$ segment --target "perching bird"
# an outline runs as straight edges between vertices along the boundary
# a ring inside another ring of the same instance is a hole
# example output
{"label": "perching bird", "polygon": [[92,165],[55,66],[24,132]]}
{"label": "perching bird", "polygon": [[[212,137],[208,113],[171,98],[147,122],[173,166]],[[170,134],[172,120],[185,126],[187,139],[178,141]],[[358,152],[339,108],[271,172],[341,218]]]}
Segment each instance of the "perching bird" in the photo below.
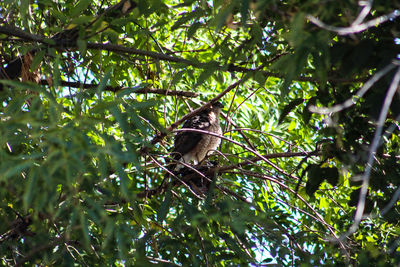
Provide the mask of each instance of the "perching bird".
{"label": "perching bird", "polygon": [[[167,168],[167,172],[163,180],[158,188],[153,192],[160,192],[166,189],[166,182],[170,175],[177,172],[177,171],[185,166],[176,162],[192,163],[198,165],[209,154],[214,152],[218,147],[221,142],[220,138],[215,136],[203,133],[187,131],[183,131],[176,134],[174,141],[174,147],[171,153],[171,155],[174,160]],[[182,128],[197,129],[217,134],[222,136],[222,130],[220,126],[219,116],[223,107],[225,107],[219,102],[215,102],[209,107],[198,114],[192,117],[185,122]]]}
{"label": "perching bird", "polygon": [[[199,164],[205,157],[217,149],[221,142],[220,138],[215,136],[203,133],[186,131],[182,131],[175,136],[174,145],[172,156],[176,161],[181,161],[187,163]],[[187,120],[184,124],[182,128],[190,128],[202,130],[221,135],[222,131],[220,124],[219,117],[221,110],[224,106],[219,102],[215,102],[207,109],[195,116]],[[176,163],[171,166],[170,170],[177,170]]]}

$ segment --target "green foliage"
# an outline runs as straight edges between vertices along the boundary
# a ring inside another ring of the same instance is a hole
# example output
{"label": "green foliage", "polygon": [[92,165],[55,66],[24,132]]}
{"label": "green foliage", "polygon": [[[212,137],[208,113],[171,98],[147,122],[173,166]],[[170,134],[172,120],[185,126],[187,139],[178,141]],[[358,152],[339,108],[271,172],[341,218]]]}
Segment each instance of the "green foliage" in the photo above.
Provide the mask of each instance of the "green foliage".
{"label": "green foliage", "polygon": [[[2,265],[72,266],[77,265],[146,266],[156,264],[171,266],[244,266],[270,263],[289,266],[352,265],[397,266],[400,262],[399,238],[400,138],[398,94],[388,101],[388,88],[395,88],[400,55],[398,12],[400,1],[375,1],[363,21],[358,20],[369,6],[359,6],[357,1],[271,1],[267,0],[247,1],[157,1],[22,0],[0,2],[0,52],[2,64],[0,71],[0,221],[0,256]],[[174,121],[222,93],[224,139],[218,153],[213,154],[195,171],[187,169],[163,182],[173,142]],[[391,13],[393,18],[369,24],[362,23]],[[364,208],[363,219],[358,222],[354,212]],[[379,121],[386,100],[389,112]],[[350,26],[351,34],[340,32]],[[368,84],[367,92],[357,93]],[[327,113],[318,108],[332,107]],[[366,197],[362,193],[362,188],[368,188]],[[375,136],[380,126],[383,134]],[[378,142],[377,151],[371,148]]]}

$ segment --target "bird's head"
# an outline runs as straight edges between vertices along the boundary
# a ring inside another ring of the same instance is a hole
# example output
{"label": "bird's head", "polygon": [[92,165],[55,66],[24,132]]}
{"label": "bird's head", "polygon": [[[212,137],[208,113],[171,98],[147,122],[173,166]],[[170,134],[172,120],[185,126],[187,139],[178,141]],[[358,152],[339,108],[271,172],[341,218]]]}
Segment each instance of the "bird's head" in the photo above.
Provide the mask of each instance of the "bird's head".
{"label": "bird's head", "polygon": [[221,111],[224,106],[222,103],[218,102],[214,102],[209,108],[204,111],[208,116],[211,122],[212,121],[217,121],[219,120],[219,116],[221,112]]}
{"label": "bird's head", "polygon": [[218,102],[214,102],[212,105],[213,108],[218,108],[222,109],[224,106],[221,102],[217,101]]}
{"label": "bird's head", "polygon": [[219,114],[224,106],[221,102],[214,102],[211,106],[211,111],[212,111]]}

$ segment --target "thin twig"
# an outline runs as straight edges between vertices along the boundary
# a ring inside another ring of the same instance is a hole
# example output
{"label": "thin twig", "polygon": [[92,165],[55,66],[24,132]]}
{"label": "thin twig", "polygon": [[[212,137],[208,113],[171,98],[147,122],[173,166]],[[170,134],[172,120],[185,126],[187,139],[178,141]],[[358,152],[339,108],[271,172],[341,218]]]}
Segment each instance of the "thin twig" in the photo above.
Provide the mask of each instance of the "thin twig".
{"label": "thin twig", "polygon": [[[199,93],[192,92],[186,91],[177,91],[161,89],[146,88],[143,88],[135,90],[131,93],[140,94],[148,94],[148,93],[165,95],[170,96],[178,96],[191,97],[195,97],[199,96]],[[100,85],[98,84],[90,84],[77,82],[63,81],[64,80],[60,81],[60,86],[66,86],[76,88],[82,88],[87,89],[96,88]],[[105,86],[104,89],[106,91],[117,92],[125,89],[129,89],[131,87],[113,86]],[[42,80],[41,79],[40,84],[45,85],[49,85],[47,80]]]}
{"label": "thin twig", "polygon": [[[283,183],[273,178],[268,176],[264,176],[263,174],[256,173],[252,173],[252,175],[256,175],[264,178],[270,180],[272,179],[274,182],[280,185],[284,188],[285,188],[290,192],[294,194],[315,214],[315,218],[324,225],[326,226],[326,227],[333,237],[340,245],[343,250],[346,254],[348,257],[348,253],[344,244],[342,240],[337,237],[336,233],[337,229],[336,229],[326,222],[322,216],[303,198],[299,195],[295,193],[296,192]],[[230,193],[234,193],[233,195],[239,199],[247,203],[249,203],[250,202],[246,199],[229,190],[230,191],[226,191]]]}
{"label": "thin twig", "polygon": [[154,258],[147,256],[146,257],[150,262],[153,261],[153,262],[167,264],[169,266],[182,266],[180,265],[179,265],[170,261],[159,258]]}

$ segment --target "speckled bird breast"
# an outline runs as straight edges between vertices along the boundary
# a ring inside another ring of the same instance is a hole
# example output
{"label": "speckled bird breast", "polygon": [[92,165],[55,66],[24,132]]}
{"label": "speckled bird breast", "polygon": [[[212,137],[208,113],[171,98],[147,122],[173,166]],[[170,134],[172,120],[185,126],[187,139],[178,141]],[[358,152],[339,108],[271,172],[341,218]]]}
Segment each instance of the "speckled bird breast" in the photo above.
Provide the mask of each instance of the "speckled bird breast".
{"label": "speckled bird breast", "polygon": [[[218,137],[213,136],[213,135],[204,134],[203,133],[202,138],[196,146],[196,147],[193,151],[195,155],[194,155],[197,161],[198,162],[202,161],[207,155],[208,154],[212,153],[217,149],[221,142],[221,139]],[[204,130],[206,130],[213,133],[221,135],[222,131],[220,126],[218,121],[218,123],[212,124],[209,128]]]}

